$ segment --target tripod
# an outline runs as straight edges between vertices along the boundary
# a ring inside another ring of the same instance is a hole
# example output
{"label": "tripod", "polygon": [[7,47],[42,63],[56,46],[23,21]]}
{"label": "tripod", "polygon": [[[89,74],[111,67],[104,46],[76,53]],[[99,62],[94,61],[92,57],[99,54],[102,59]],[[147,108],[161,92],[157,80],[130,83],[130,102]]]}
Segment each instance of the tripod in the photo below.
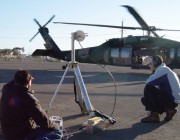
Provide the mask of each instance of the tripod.
{"label": "tripod", "polygon": [[89,114],[91,117],[98,116],[102,118],[108,119],[110,124],[112,124],[116,123],[116,119],[112,117],[108,116],[97,110],[95,110],[90,101],[85,85],[79,68],[78,64],[75,60],[75,55],[74,42],[75,40],[79,41],[79,42],[84,40],[85,36],[84,32],[80,31],[78,31],[71,34],[72,36],[72,45],[71,56],[71,60],[68,64],[62,77],[54,94],[49,104],[47,112],[51,107],[53,102],[64,79],[69,68],[72,67],[74,71],[75,81],[76,87],[77,85],[80,92],[80,94],[78,91],[78,98],[79,96],[78,102],[80,107],[83,114]]}
{"label": "tripod", "polygon": [[77,62],[75,60],[75,55],[74,42],[75,40],[79,41],[83,41],[85,37],[85,36],[84,32],[80,31],[78,31],[71,34],[72,36],[72,43],[71,58],[71,62],[69,62],[62,77],[54,94],[49,104],[47,112],[51,107],[53,102],[57,94],[59,89],[61,86],[64,79],[69,68],[72,67],[74,71],[75,81],[76,85],[79,87],[80,93],[78,91],[78,97],[79,97],[78,101],[82,112],[83,114],[87,114],[88,113],[91,117],[94,116],[94,109],[90,101],[85,85],[81,74],[80,69]]}

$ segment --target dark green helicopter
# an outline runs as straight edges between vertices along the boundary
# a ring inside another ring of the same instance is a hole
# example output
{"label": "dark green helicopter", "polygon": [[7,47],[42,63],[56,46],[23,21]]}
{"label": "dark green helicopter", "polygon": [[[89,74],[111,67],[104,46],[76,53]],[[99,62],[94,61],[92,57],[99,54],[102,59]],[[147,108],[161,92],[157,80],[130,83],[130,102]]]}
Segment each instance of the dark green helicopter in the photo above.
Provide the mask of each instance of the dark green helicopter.
{"label": "dark green helicopter", "polygon": [[[57,22],[53,22],[56,23],[67,24],[80,25],[93,26],[102,27],[117,28],[135,30],[143,30],[147,31],[147,36],[129,36],[121,38],[116,38],[110,39],[99,46],[75,50],[75,61],[82,63],[97,63],[106,65],[125,66],[129,66],[133,68],[149,68],[147,67],[149,57],[153,55],[161,55],[163,58],[165,63],[172,68],[180,68],[180,42],[163,38],[159,36],[155,31],[180,31],[180,30],[163,29],[157,28],[153,26],[148,26],[146,23],[135,10],[134,8],[126,5],[124,5],[128,10],[134,17],[141,26],[141,27],[114,26],[110,25],[90,24],[79,23]],[[67,61],[71,61],[71,51],[63,51],[58,47],[49,34],[48,28],[44,26],[46,26],[54,17],[54,16],[43,26],[41,26],[38,21],[34,19],[39,26],[40,27],[38,32],[30,41],[39,33],[41,34],[46,44],[45,43],[46,50],[37,49],[33,52],[32,56],[48,56]],[[155,36],[150,36],[151,33]]]}

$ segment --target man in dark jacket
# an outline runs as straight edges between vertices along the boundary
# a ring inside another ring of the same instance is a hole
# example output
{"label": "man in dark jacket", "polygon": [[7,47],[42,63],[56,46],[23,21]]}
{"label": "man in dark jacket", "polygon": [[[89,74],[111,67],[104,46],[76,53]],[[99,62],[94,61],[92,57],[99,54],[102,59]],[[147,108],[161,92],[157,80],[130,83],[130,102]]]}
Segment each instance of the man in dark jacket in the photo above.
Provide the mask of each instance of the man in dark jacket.
{"label": "man in dark jacket", "polygon": [[57,124],[49,119],[45,111],[45,110],[42,109],[40,104],[38,100],[34,97],[33,93],[30,89],[32,80],[33,78],[29,72],[25,70],[20,70],[15,73],[14,78],[12,81],[7,84],[3,86],[1,99],[0,106],[0,112],[1,126],[2,132],[6,140],[19,140],[26,139],[31,140],[40,139],[44,138],[48,140],[53,139],[57,139],[57,140],[62,138],[62,133]]}

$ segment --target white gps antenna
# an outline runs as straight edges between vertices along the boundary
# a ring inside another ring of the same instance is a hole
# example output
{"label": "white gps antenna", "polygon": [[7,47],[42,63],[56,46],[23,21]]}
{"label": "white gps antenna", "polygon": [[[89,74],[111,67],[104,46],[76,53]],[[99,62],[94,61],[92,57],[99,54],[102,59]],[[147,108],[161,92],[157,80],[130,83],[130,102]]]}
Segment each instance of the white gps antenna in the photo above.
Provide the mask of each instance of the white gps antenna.
{"label": "white gps antenna", "polygon": [[74,39],[80,42],[84,40],[85,38],[85,33],[83,31],[79,30],[75,32],[74,33]]}
{"label": "white gps antenna", "polygon": [[70,35],[72,35],[72,44],[71,57],[71,62],[74,63],[75,63],[75,53],[74,44],[74,40],[78,41],[79,42],[83,41],[85,38],[85,33],[83,31],[79,30],[75,32],[74,32]]}

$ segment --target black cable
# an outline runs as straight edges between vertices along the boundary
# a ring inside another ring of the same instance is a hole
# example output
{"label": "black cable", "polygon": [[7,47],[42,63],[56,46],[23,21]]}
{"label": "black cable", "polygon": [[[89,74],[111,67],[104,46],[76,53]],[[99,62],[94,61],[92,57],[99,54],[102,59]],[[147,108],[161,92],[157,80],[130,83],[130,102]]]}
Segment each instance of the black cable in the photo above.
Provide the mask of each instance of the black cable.
{"label": "black cable", "polygon": [[113,81],[115,89],[115,96],[114,103],[111,115],[109,116],[112,116],[114,112],[116,104],[117,90],[116,82],[113,76],[110,71],[105,68],[105,66],[103,66],[100,64],[86,52],[79,41],[78,42],[82,49],[84,53],[88,56],[89,56],[90,59],[95,62],[95,64],[99,65],[101,67],[107,71],[111,77]]}

